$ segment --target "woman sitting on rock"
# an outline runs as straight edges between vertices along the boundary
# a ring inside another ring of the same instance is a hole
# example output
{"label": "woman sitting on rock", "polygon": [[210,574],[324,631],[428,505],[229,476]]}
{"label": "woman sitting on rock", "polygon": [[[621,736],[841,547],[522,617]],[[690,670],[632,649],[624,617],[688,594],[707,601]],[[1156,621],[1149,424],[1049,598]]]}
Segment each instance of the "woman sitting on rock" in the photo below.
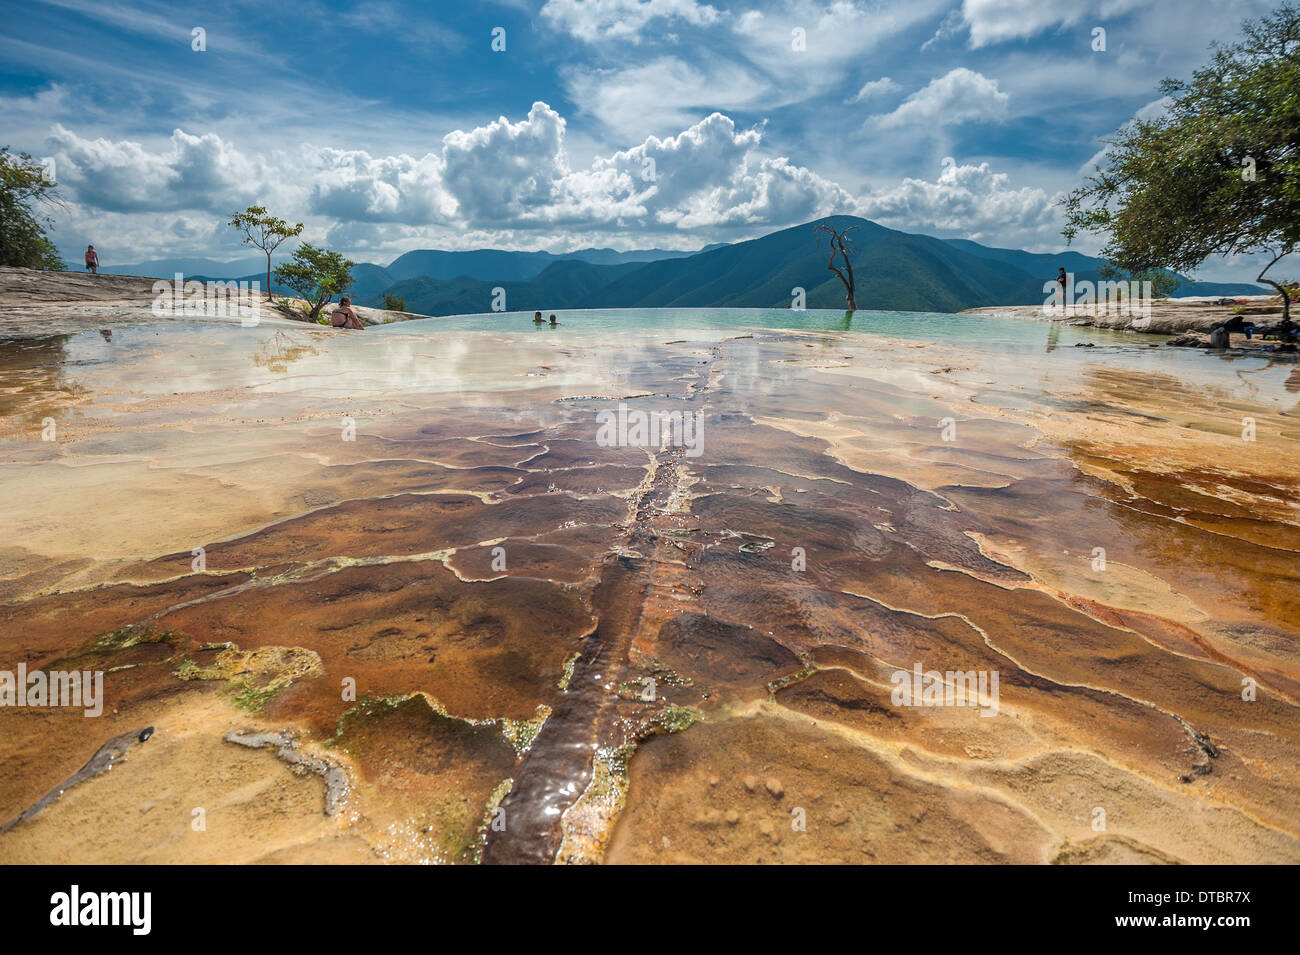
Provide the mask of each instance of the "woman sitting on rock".
{"label": "woman sitting on rock", "polygon": [[352,307],[350,297],[344,296],[337,307],[333,311],[331,315],[331,325],[335,328],[346,328],[360,330],[364,328],[356,312]]}

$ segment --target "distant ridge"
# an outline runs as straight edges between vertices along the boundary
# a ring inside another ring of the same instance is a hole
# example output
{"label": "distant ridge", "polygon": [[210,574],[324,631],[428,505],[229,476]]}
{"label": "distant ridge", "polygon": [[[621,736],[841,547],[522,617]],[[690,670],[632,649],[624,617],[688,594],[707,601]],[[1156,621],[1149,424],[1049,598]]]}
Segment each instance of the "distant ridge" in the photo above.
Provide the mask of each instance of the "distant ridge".
{"label": "distant ridge", "polygon": [[[1097,281],[1102,260],[1073,251],[1047,254],[989,247],[966,239],[943,239],[898,231],[854,216],[832,216],[733,244],[715,244],[698,251],[584,249],[560,254],[489,249],[468,251],[416,250],[405,253],[386,266],[364,263],[354,266],[352,296],[361,305],[380,306],[385,292],[402,297],[409,312],[433,315],[491,312],[496,288],[505,289],[507,310],[522,311],[609,307],[787,307],[800,287],[807,308],[844,308],[844,290],[838,278],[826,268],[830,251],[813,226],[832,220],[843,227],[854,226],[856,299],[860,309],[951,312],[980,307],[1040,304],[1044,299],[1043,285],[1063,266],[1079,280]],[[224,264],[204,259],[176,259],[103,269],[109,273],[169,275],[182,270],[189,278],[265,280],[265,263],[250,260]],[[1237,296],[1262,294],[1264,288],[1249,284],[1196,282],[1181,276],[1174,295]]]}
{"label": "distant ridge", "polygon": [[[204,274],[216,278],[228,279],[260,271],[265,275],[266,261],[264,256],[230,261],[224,261],[195,257],[181,257],[152,260],[130,265],[103,265],[99,272],[106,274],[164,277],[170,278],[177,272],[182,272],[188,278],[192,275]],[[65,255],[64,259],[75,269],[82,261],[80,252],[73,255]],[[278,265],[288,257],[278,255],[273,258],[273,265]]]}
{"label": "distant ridge", "polygon": [[386,270],[399,280],[421,277],[444,279],[462,276],[494,281],[527,281],[537,276],[558,261],[578,261],[601,265],[640,263],[690,256],[697,253],[653,249],[622,252],[610,249],[585,249],[569,253],[555,254],[543,251],[523,252],[500,250],[482,250],[459,252],[449,252],[437,250],[417,250],[405,253],[390,264]]}
{"label": "distant ridge", "polygon": [[[358,262],[358,267],[377,271],[391,277],[389,283],[421,276],[444,278],[465,275],[485,279],[524,281],[533,278],[555,261],[578,260],[599,264],[643,263],[666,258],[690,256],[697,252],[654,249],[623,251],[605,248],[588,248],[565,253],[477,250],[465,251],[415,250],[403,254],[386,266]],[[261,273],[265,282],[265,257],[255,257],[226,261],[197,257],[178,257],[152,260],[128,265],[104,265],[101,273],[112,274],[172,277],[178,271],[189,277],[201,275],[214,279],[237,279]],[[289,255],[276,253],[272,260],[273,267],[289,259]],[[68,262],[80,262],[80,252],[63,256]],[[716,244],[703,249],[717,248]]]}
{"label": "distant ridge", "polygon": [[[611,307],[787,307],[797,287],[804,290],[806,308],[844,308],[844,290],[838,278],[826,268],[829,250],[813,228],[821,219],[745,241],[683,256],[641,264],[604,265],[579,261],[552,264],[532,279],[495,281],[464,275],[440,279],[425,277],[397,282],[389,291],[402,297],[410,311],[437,316],[490,311],[494,287],[505,288],[507,309],[521,311]],[[1053,280],[1060,265],[1077,274],[1075,279],[1096,278],[1101,261],[1072,251],[1054,255],[989,248],[967,240],[945,240],[897,231],[854,216],[831,217],[841,226],[856,226],[854,266],[857,280],[857,303],[861,309],[954,312],[977,307],[1039,304],[1044,300],[1043,284]],[[1181,280],[1178,294],[1223,295],[1261,294],[1260,287],[1192,282]]]}
{"label": "distant ridge", "polygon": [[[970,240],[948,239],[949,243],[962,250],[1010,264],[1026,272],[1054,274],[1057,267],[1064,267],[1073,274],[1076,283],[1085,280],[1095,282],[1101,278],[1099,269],[1103,261],[1071,251],[1060,253],[1035,253],[983,246]],[[1234,296],[1268,294],[1268,287],[1246,283],[1223,283],[1195,281],[1179,276],[1179,283],[1171,297],[1200,296]]]}

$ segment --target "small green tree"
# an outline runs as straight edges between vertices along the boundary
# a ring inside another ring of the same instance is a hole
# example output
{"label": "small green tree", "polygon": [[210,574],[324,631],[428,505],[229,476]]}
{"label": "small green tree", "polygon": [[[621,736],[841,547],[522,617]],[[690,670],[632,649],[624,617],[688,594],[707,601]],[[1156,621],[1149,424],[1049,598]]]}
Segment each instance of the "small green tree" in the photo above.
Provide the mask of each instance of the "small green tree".
{"label": "small green tree", "polygon": [[309,308],[307,319],[313,322],[317,320],[324,305],[336,295],[341,295],[352,285],[353,279],[350,270],[355,263],[336,252],[317,248],[308,243],[304,243],[293,253],[291,261],[276,268],[274,274],[277,281],[296,292],[307,301]]}
{"label": "small green tree", "polygon": [[403,297],[390,293],[384,293],[383,298],[384,308],[391,311],[406,312],[406,304]]}
{"label": "small green tree", "polygon": [[1158,299],[1169,298],[1179,285],[1179,279],[1169,271],[1158,269],[1150,269],[1134,272],[1127,272],[1118,268],[1112,263],[1103,263],[1099,268],[1099,275],[1103,280],[1144,283],[1150,282],[1154,296]]}
{"label": "small green tree", "polygon": [[57,204],[59,200],[55,190],[56,184],[47,177],[45,168],[25,152],[14,156],[7,145],[0,149],[0,266],[51,270],[66,268],[45,230],[52,220],[40,207]]}
{"label": "small green tree", "polygon": [[243,242],[254,246],[263,251],[267,258],[266,293],[269,299],[271,293],[271,254],[285,241],[301,234],[305,226],[301,222],[291,226],[285,220],[269,215],[265,207],[256,204],[242,212],[235,213],[226,225],[237,229],[243,234]]}
{"label": "small green tree", "polygon": [[1212,255],[1267,253],[1271,258],[1256,280],[1275,288],[1282,298],[1284,323],[1290,325],[1290,296],[1284,282],[1266,276],[1271,268],[1300,244],[1300,20],[1300,9],[1290,1],[1256,22],[1244,23],[1242,41],[1216,49],[1209,65],[1193,74],[1191,81],[1165,80],[1161,88],[1170,101],[1165,116],[1135,121],[1115,133],[1099,172],[1065,199],[1067,225],[1063,232],[1068,241],[1087,231],[1107,237],[1101,254],[1120,270],[1135,274],[1157,269],[1188,273]]}
{"label": "small green tree", "polygon": [[1178,278],[1170,272],[1162,270],[1147,270],[1133,275],[1132,280],[1140,282],[1150,282],[1156,298],[1160,299],[1169,298],[1180,285]]}

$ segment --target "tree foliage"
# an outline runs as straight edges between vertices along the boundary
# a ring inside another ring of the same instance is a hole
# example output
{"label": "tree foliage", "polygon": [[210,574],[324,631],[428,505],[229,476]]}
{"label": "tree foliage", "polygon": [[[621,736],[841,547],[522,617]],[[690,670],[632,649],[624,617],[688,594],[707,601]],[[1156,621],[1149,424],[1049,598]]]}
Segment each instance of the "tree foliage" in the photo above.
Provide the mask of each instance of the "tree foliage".
{"label": "tree foliage", "polygon": [[1159,269],[1149,269],[1132,272],[1127,272],[1117,267],[1111,262],[1105,262],[1097,269],[1102,279],[1112,281],[1150,283],[1152,292],[1157,299],[1169,298],[1178,288],[1180,284],[1179,278],[1170,271]]}
{"label": "tree foliage", "polygon": [[1121,271],[1135,274],[1160,269],[1189,273],[1211,255],[1267,253],[1271,259],[1256,281],[1273,286],[1283,298],[1285,321],[1290,322],[1290,298],[1282,282],[1266,277],[1269,270],[1300,243],[1300,8],[1288,1],[1268,16],[1244,24],[1241,41],[1215,49],[1210,63],[1193,74],[1191,81],[1165,80],[1161,87],[1168,107],[1161,116],[1137,119],[1115,133],[1097,173],[1065,199],[1067,224],[1063,234],[1071,241],[1081,233],[1096,233],[1107,238],[1101,255]]}
{"label": "tree foliage", "polygon": [[274,274],[276,281],[296,292],[307,301],[309,307],[308,320],[316,322],[324,305],[336,295],[341,295],[352,285],[353,279],[350,270],[355,263],[337,252],[317,248],[309,243],[304,243],[293,253],[291,261],[276,268]]}
{"label": "tree foliage", "polygon": [[7,146],[0,149],[0,266],[58,270],[65,267],[45,230],[51,221],[47,209],[59,202],[54,183],[47,177],[45,168],[26,153],[12,154]]}
{"label": "tree foliage", "polygon": [[271,291],[271,255],[282,243],[290,238],[300,235],[304,228],[304,224],[300,222],[292,226],[285,220],[270,215],[264,206],[254,205],[243,211],[235,213],[226,225],[239,229],[243,236],[243,243],[252,245],[263,251],[267,258],[266,285],[266,293],[269,297]]}

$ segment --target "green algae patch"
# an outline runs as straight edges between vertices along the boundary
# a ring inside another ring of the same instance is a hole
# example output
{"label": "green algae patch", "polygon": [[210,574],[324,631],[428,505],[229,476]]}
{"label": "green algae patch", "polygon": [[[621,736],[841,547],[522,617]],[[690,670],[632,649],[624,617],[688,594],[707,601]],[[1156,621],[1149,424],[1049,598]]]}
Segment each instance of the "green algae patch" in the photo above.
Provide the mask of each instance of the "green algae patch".
{"label": "green algae patch", "polygon": [[506,718],[475,719],[452,715],[440,702],[423,691],[383,697],[366,695],[339,717],[332,745],[336,745],[348,734],[367,723],[383,719],[410,706],[412,713],[421,713],[425,710],[439,718],[468,727],[488,729],[499,734],[519,756],[527,751],[551,713],[551,708],[543,703],[537,707],[532,718],[525,720],[514,720]]}
{"label": "green algae patch", "polygon": [[818,671],[818,667],[811,665],[804,667],[795,673],[789,674],[767,683],[768,692],[774,695],[779,691],[793,684],[808,678]]}
{"label": "green algae patch", "polygon": [[626,804],[630,785],[629,764],[638,747],[638,741],[654,735],[683,732],[702,719],[704,715],[694,707],[668,703],[639,725],[636,738],[618,747],[607,747],[597,750],[592,761],[592,777],[586,789],[565,813],[561,821],[562,841],[556,860],[557,864],[596,864],[601,861],[614,824]]}
{"label": "green algae patch", "polygon": [[651,733],[656,732],[674,733],[684,731],[703,718],[703,714],[693,707],[674,704],[669,704],[647,721],[646,727]]}
{"label": "green algae patch", "polygon": [[305,648],[271,646],[243,652],[235,644],[205,645],[201,650],[221,649],[211,664],[204,667],[187,655],[181,661],[174,674],[181,681],[227,681],[232,704],[248,713],[259,713],[281,692],[299,680],[319,677],[323,672],[323,665],[318,654]]}
{"label": "green algae patch", "polygon": [[245,681],[241,682],[232,686],[233,693],[231,699],[235,706],[251,713],[258,713],[288,684],[276,682],[262,687],[256,686]]}
{"label": "green algae patch", "polygon": [[566,657],[564,662],[562,675],[557,685],[560,690],[567,690],[573,676],[576,663],[582,654],[575,652]]}
{"label": "green algae patch", "polygon": [[679,687],[685,687],[693,685],[693,681],[681,675],[674,669],[655,657],[650,659],[647,664],[651,676],[658,684]]}
{"label": "green algae patch", "polygon": [[592,778],[586,789],[561,819],[562,843],[555,860],[557,864],[596,864],[600,862],[613,825],[626,803],[629,787],[628,764],[637,747],[633,742],[615,748],[603,748],[597,751],[592,763]]}
{"label": "green algae patch", "polygon": [[146,625],[137,625],[133,624],[95,636],[83,647],[81,652],[94,653],[112,653],[144,644],[153,644],[162,643],[175,646],[184,639],[181,634],[170,630],[162,630]]}
{"label": "green algae patch", "polygon": [[514,781],[511,777],[503,780],[489,796],[484,808],[484,812],[474,844],[468,854],[467,861],[476,865],[481,863],[489,831],[494,829],[501,830],[505,825],[504,810],[498,811],[501,803],[513,787]]}
{"label": "green algae patch", "polygon": [[513,720],[505,719],[501,720],[501,731],[514,748],[517,754],[521,756],[528,751],[540,730],[551,713],[550,707],[542,704],[537,707],[534,717],[528,720]]}
{"label": "green algae patch", "polygon": [[131,624],[95,635],[65,656],[45,665],[52,670],[82,661],[88,657],[108,658],[131,650],[158,646],[166,649],[166,658],[172,658],[180,647],[191,642],[188,637],[177,631],[162,629],[150,625]]}
{"label": "green algae patch", "polygon": [[657,683],[651,678],[638,678],[618,683],[615,689],[616,694],[622,699],[652,702],[657,699]]}
{"label": "green algae patch", "polygon": [[627,744],[620,747],[600,750],[593,761],[593,773],[592,780],[583,795],[592,801],[620,807],[626,795],[628,786],[628,765],[636,749],[635,744]]}
{"label": "green algae patch", "polygon": [[378,719],[394,711],[403,703],[413,698],[414,695],[408,694],[389,696],[373,696],[365,693],[356,703],[339,717],[336,723],[335,738],[331,742],[335,743],[354,727]]}
{"label": "green algae patch", "polygon": [[692,681],[683,677],[675,670],[656,658],[651,658],[638,664],[638,668],[648,675],[630,678],[617,684],[615,691],[621,698],[645,702],[654,702],[660,698],[659,693],[660,687],[687,687],[693,685]]}

